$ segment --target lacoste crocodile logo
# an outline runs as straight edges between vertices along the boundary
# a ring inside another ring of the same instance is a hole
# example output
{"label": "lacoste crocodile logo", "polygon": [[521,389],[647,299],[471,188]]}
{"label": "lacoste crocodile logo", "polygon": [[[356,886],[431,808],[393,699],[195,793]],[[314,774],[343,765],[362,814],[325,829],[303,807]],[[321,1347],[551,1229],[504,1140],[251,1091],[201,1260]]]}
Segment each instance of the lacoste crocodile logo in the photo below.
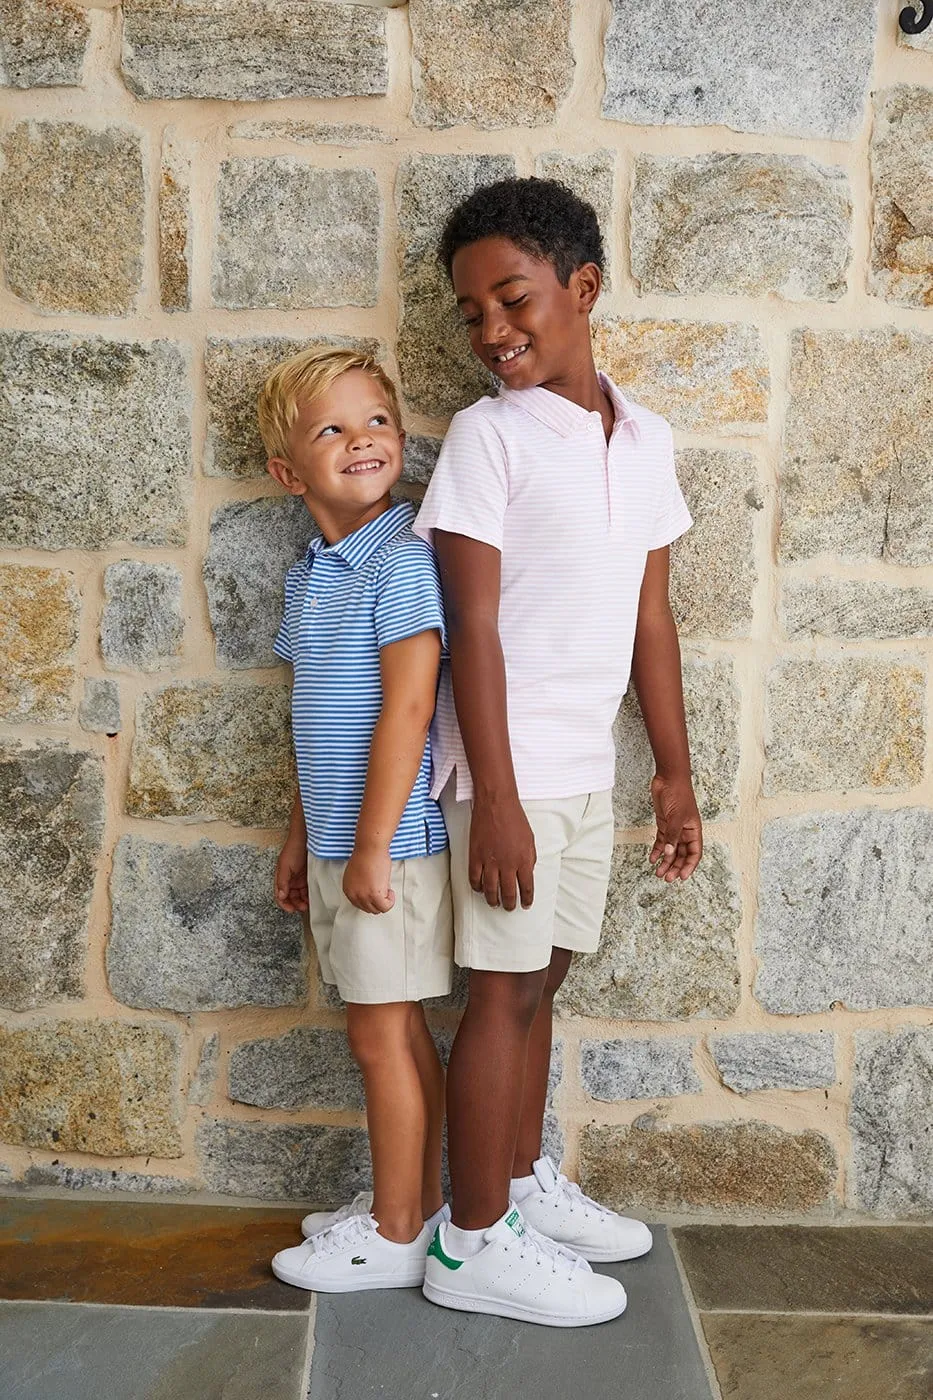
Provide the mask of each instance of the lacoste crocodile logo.
{"label": "lacoste crocodile logo", "polygon": [[363,1265],[367,1262],[365,1257],[356,1256],[351,1259],[351,1265]]}

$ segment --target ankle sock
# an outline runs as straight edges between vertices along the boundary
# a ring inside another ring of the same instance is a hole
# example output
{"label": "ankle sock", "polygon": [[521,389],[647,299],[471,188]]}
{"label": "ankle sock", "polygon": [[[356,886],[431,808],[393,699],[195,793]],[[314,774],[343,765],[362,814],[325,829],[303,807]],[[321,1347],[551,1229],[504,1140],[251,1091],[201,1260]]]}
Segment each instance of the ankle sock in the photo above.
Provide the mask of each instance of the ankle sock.
{"label": "ankle sock", "polygon": [[475,1230],[465,1230],[456,1226],[451,1222],[446,1225],[443,1234],[445,1248],[454,1259],[468,1259],[478,1254],[485,1244],[485,1229]]}
{"label": "ankle sock", "polygon": [[510,1183],[510,1199],[516,1204],[520,1205],[523,1200],[540,1190],[537,1179],[534,1174],[520,1178],[513,1178]]}
{"label": "ankle sock", "polygon": [[441,1205],[443,1206],[425,1220],[425,1227],[429,1228],[433,1238],[433,1234],[438,1225],[449,1218],[449,1214],[446,1205]]}

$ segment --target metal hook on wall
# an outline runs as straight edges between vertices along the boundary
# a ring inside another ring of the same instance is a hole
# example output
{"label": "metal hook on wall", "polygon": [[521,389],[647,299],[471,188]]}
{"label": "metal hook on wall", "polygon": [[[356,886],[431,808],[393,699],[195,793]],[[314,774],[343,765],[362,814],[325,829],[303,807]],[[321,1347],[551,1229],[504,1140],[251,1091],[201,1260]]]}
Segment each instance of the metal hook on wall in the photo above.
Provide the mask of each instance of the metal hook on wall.
{"label": "metal hook on wall", "polygon": [[903,32],[913,35],[921,33],[933,22],[933,0],[919,0],[919,3],[915,3],[901,10],[899,17],[899,24]]}

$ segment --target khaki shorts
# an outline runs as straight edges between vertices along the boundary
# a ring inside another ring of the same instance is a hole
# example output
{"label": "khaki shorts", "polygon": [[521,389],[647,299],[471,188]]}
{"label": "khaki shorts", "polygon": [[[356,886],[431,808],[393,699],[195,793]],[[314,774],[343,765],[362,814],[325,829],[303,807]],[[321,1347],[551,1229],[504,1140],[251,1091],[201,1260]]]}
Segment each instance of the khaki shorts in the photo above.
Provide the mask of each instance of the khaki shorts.
{"label": "khaki shorts", "polygon": [[553,946],[580,952],[593,952],[597,949],[606,902],[614,834],[611,792],[607,791],[563,799],[526,801],[522,804],[535,837],[537,859],[534,874],[534,899],[531,908],[509,911],[488,905],[484,896],[471,888],[468,875],[472,802],[455,800],[453,780],[439,798],[449,835],[455,934],[455,960],[458,965],[475,969],[520,972],[539,970],[549,964]]}
{"label": "khaki shorts", "polygon": [[445,851],[434,855],[392,862],[391,885],[397,899],[391,911],[374,915],[358,910],[343,894],[342,883],[347,861],[308,856],[310,921],[323,981],[335,985],[343,1001],[364,1004],[385,1004],[448,995],[452,982],[453,927],[449,877],[449,853]]}

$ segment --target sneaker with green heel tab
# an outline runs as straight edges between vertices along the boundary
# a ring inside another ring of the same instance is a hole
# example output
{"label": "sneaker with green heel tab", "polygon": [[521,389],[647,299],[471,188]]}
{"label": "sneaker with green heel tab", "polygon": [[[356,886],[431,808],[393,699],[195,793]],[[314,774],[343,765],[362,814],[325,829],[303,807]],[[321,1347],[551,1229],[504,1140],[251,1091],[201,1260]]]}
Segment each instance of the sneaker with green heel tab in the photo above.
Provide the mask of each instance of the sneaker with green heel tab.
{"label": "sneaker with green heel tab", "polygon": [[426,1298],[441,1306],[462,1311],[491,1314],[553,1327],[581,1327],[606,1322],[624,1313],[627,1298],[619,1281],[588,1269],[583,1261],[536,1233],[526,1232],[520,1211],[512,1205],[505,1215],[485,1232],[483,1249],[469,1259],[458,1259],[448,1251],[444,1223],[439,1224],[428,1247],[423,1291]]}

